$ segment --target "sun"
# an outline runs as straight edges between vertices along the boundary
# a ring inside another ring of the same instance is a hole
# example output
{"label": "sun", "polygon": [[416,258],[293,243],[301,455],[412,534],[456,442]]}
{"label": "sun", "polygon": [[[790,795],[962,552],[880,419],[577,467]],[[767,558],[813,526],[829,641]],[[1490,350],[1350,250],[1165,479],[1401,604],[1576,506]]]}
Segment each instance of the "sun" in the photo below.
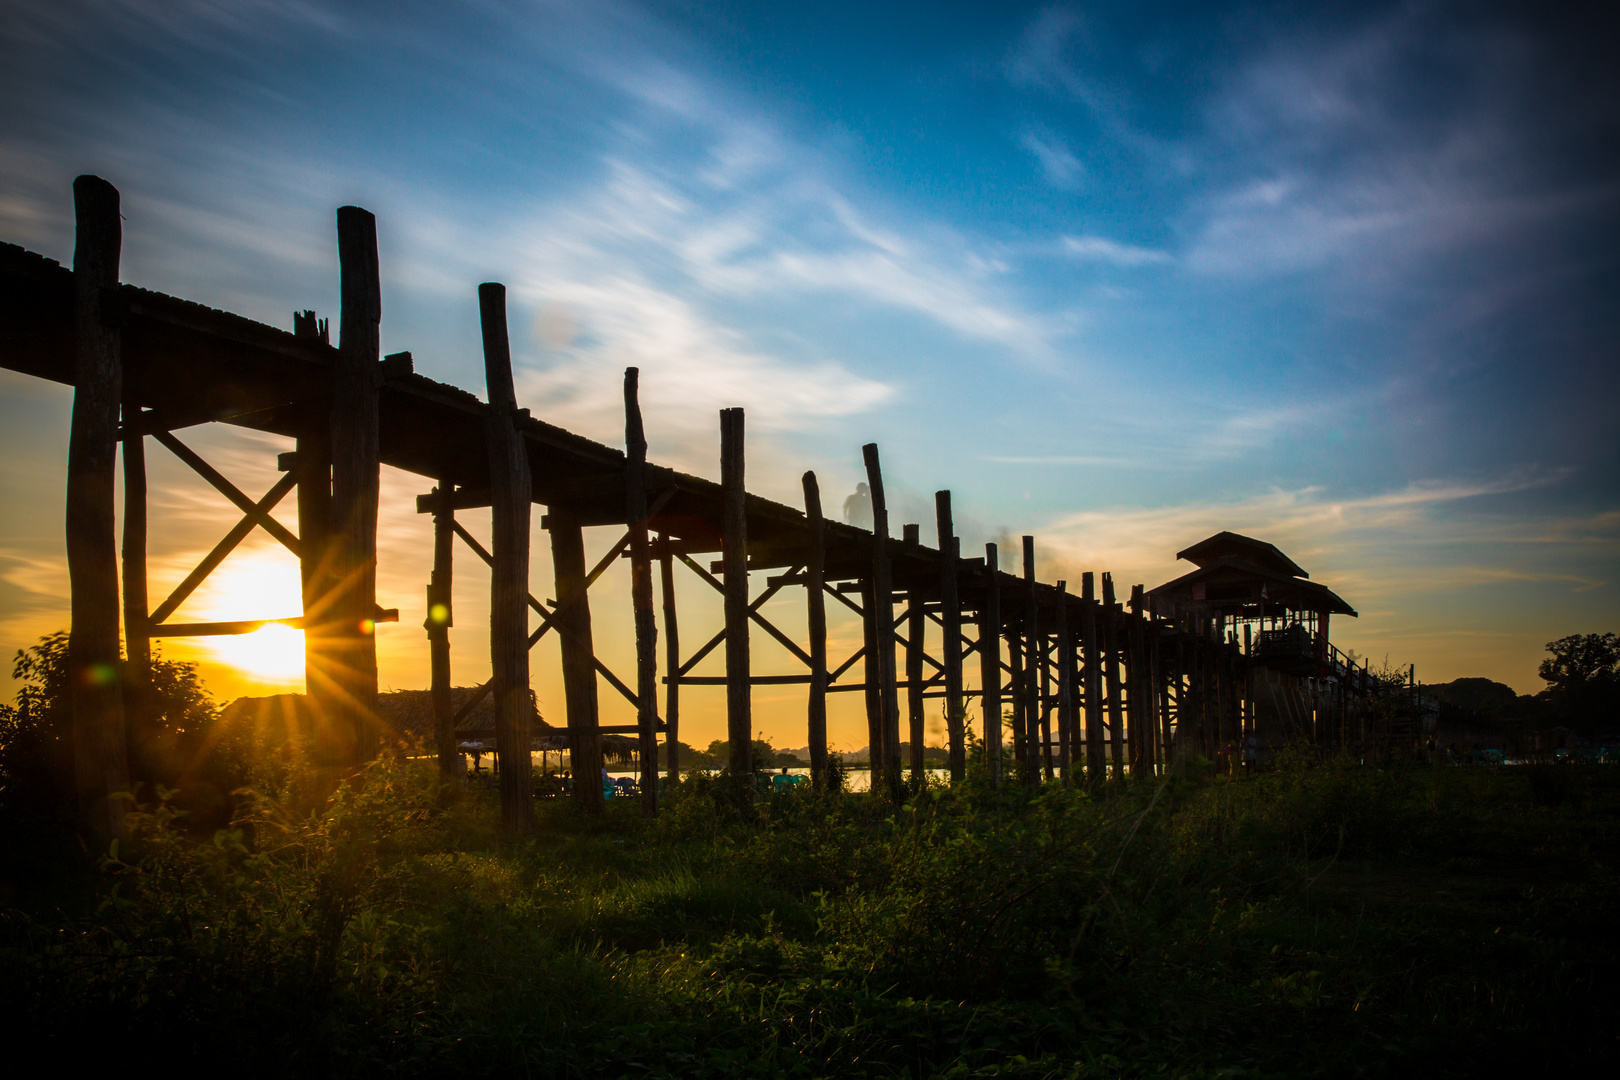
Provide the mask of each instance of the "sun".
{"label": "sun", "polygon": [[[268,546],[236,554],[214,573],[200,592],[198,608],[204,618],[222,620],[291,617],[301,613],[300,571],[296,560],[281,548]],[[270,624],[251,634],[208,638],[202,644],[219,661],[259,684],[301,689],[304,678],[304,632],[282,624]]]}

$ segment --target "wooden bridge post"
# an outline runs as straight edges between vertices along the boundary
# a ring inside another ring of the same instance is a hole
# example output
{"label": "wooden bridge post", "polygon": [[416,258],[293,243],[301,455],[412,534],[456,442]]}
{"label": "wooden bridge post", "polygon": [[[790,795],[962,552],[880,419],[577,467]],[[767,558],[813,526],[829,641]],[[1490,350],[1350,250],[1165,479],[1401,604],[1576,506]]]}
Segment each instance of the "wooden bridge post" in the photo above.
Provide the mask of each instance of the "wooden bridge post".
{"label": "wooden bridge post", "polygon": [[724,591],[728,737],[730,742],[730,772],[750,798],[753,792],[749,617],[744,437],[744,411],[740,407],[721,410],[721,469],[724,505],[723,520]]}
{"label": "wooden bridge post", "polygon": [[877,608],[872,576],[868,574],[860,579],[862,601],[863,661],[863,698],[867,722],[869,741],[868,747],[871,790],[877,791],[885,760],[883,751],[884,731],[882,700],[882,666],[878,643]]}
{"label": "wooden bridge post", "polygon": [[1119,614],[1111,572],[1102,574],[1103,612],[1104,665],[1106,674],[1111,758],[1115,779],[1123,778],[1125,774],[1125,739],[1118,631]]}
{"label": "wooden bridge post", "polygon": [[660,588],[665,630],[667,683],[665,694],[665,705],[667,772],[672,795],[679,780],[680,759],[679,748],[679,682],[680,658],[676,602],[673,579],[673,558],[670,539],[667,534],[660,534],[658,549],[660,572]]}
{"label": "wooden bridge post", "polygon": [[75,783],[81,814],[97,834],[122,837],[124,807],[110,797],[129,788],[127,736],[119,647],[120,615],[117,549],[114,530],[114,475],[123,380],[118,290],[121,237],[118,190],[101,178],[85,175],[74,180],[76,238],[73,265],[74,338],[76,378],[70,428],[66,501],[66,544],[70,589],[71,624],[68,665],[72,704]]}
{"label": "wooden bridge post", "polygon": [[[300,419],[293,464],[297,480],[296,495],[304,642],[306,697],[330,752],[330,725],[344,717],[342,655],[343,613],[335,608],[343,599],[334,593],[332,471],[332,400],[328,397],[306,408]],[[317,319],[313,310],[294,313],[294,332],[297,337],[327,344],[327,322]],[[327,374],[335,378],[335,369]]]}
{"label": "wooden bridge post", "polygon": [[623,390],[626,428],[626,517],[630,536],[631,588],[637,655],[637,704],[639,747],[639,785],[643,817],[655,817],[658,808],[656,623],[653,608],[651,564],[646,493],[644,476],[647,448],[638,397],[639,368],[630,367],[625,370]]}
{"label": "wooden bridge post", "polygon": [[381,297],[375,216],[360,207],[346,206],[337,209],[341,304],[338,358],[334,373],[331,417],[333,565],[331,578],[340,594],[333,606],[335,632],[329,642],[340,694],[334,695],[337,717],[329,717],[334,763],[343,770],[355,770],[375,755],[377,741],[375,620],[376,610],[376,543],[380,472],[378,409]]}
{"label": "wooden bridge post", "polygon": [[545,524],[550,533],[557,604],[553,621],[558,628],[573,779],[573,797],[579,809],[588,814],[600,814],[605,804],[601,778],[603,766],[591,616],[588,601],[582,526],[577,512],[564,505],[549,506]]}
{"label": "wooden bridge post", "polygon": [[1002,767],[1001,711],[1002,707],[1001,658],[1000,644],[1001,626],[998,551],[996,543],[987,543],[985,549],[985,596],[979,610],[978,650],[980,657],[981,691],[986,762],[991,789],[1000,787]]}
{"label": "wooden bridge post", "polygon": [[506,318],[504,285],[484,282],[478,288],[489,410],[486,419],[486,446],[489,459],[492,503],[491,661],[503,830],[518,835],[534,831],[528,656],[528,583],[532,485],[527,450],[517,425],[523,420],[516,405]]}
{"label": "wooden bridge post", "polygon": [[1127,649],[1128,707],[1127,734],[1131,774],[1135,776],[1151,765],[1151,736],[1152,714],[1148,707],[1147,678],[1142,620],[1142,585],[1132,585],[1129,603],[1130,608]]}
{"label": "wooden bridge post", "polygon": [[900,774],[899,739],[899,715],[891,569],[888,548],[888,513],[877,444],[871,443],[862,447],[872,502],[874,537],[872,576],[882,719],[883,775],[892,797],[898,797]]}
{"label": "wooden bridge post", "polygon": [[950,775],[952,783],[960,783],[965,773],[964,708],[963,695],[961,612],[958,585],[959,561],[959,540],[955,537],[950,490],[941,490],[935,496],[937,539],[940,555],[941,615],[943,644],[941,660],[944,665],[946,690],[945,707]]}
{"label": "wooden bridge post", "polygon": [[129,692],[126,696],[126,724],[138,732],[153,706],[151,674],[150,612],[147,577],[147,536],[148,526],[147,479],[142,420],[138,405],[127,399],[124,405],[124,431],[122,453],[124,500],[122,559],[123,573],[122,579],[125,635],[125,679]]}
{"label": "wooden bridge post", "polygon": [[[925,782],[924,742],[925,738],[925,709],[922,686],[923,678],[923,648],[926,617],[923,597],[914,582],[907,590],[906,616],[907,620],[906,667],[910,778],[913,785],[920,788]],[[903,539],[908,544],[920,544],[920,524],[903,524]]]}
{"label": "wooden bridge post", "polygon": [[1011,698],[1014,782],[1021,784],[1027,783],[1029,768],[1028,762],[1027,713],[1026,704],[1027,684],[1022,630],[1020,626],[1006,631],[1009,671],[1008,688]]}
{"label": "wooden bridge post", "polygon": [[825,527],[817,478],[812,470],[802,476],[808,531],[808,551],[806,567],[806,587],[810,652],[810,683],[808,705],[808,731],[812,784],[818,790],[825,788],[827,780],[826,695],[827,690],[825,584]]}
{"label": "wooden bridge post", "polygon": [[1023,574],[1025,586],[1023,640],[1024,664],[1023,668],[1025,757],[1024,782],[1029,785],[1037,784],[1044,753],[1033,753],[1035,741],[1040,740],[1042,715],[1040,686],[1041,674],[1044,667],[1044,653],[1039,627],[1037,585],[1035,579],[1034,536],[1025,534],[1022,538]]}
{"label": "wooden bridge post", "polygon": [[1082,577],[1082,605],[1081,640],[1084,656],[1083,684],[1084,688],[1086,767],[1088,785],[1093,786],[1106,777],[1106,765],[1104,760],[1100,662],[1097,621],[1097,605],[1094,572],[1084,571]]}
{"label": "wooden bridge post", "polygon": [[1069,596],[1066,590],[1066,581],[1058,581],[1057,586],[1058,599],[1055,618],[1055,633],[1057,638],[1059,758],[1058,762],[1064,787],[1073,787],[1073,755],[1075,739],[1075,718],[1073,713],[1074,693],[1073,679],[1074,657],[1073,641],[1069,630]]}
{"label": "wooden bridge post", "polygon": [[435,741],[441,780],[447,783],[458,782],[461,778],[460,756],[454,730],[454,710],[451,694],[451,659],[449,631],[453,624],[453,577],[454,509],[451,497],[455,486],[446,480],[433,490],[437,501],[433,511],[434,558],[427,594],[427,614],[425,625],[430,645],[430,694],[434,716]]}

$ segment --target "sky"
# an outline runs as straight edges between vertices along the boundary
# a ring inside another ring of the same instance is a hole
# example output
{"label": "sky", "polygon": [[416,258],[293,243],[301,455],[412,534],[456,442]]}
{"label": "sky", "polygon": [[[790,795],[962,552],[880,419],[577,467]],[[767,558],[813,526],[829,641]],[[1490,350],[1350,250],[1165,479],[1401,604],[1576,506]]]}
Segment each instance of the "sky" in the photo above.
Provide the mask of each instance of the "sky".
{"label": "sky", "polygon": [[[1620,70],[1611,62],[1615,27],[1593,13],[1474,3],[1206,4],[391,3],[0,0],[0,239],[70,261],[73,176],[98,173],[123,192],[123,279],[290,329],[294,309],[338,310],[334,208],[354,202],[378,214],[385,351],[412,350],[418,372],[482,393],[476,284],[507,283],[520,404],[563,428],[622,445],[621,371],[637,365],[653,458],[717,478],[719,408],[747,408],[750,489],[798,506],[800,472],[814,467],[832,504],[861,480],[861,444],[879,442],[896,525],[917,520],[932,544],[932,492],[951,488],[965,552],[1033,533],[1043,581],[1105,570],[1151,587],[1186,570],[1173,553],[1222,528],[1273,541],[1361,613],[1333,624],[1339,646],[1437,681],[1483,675],[1532,693],[1547,640],[1620,628],[1620,245]],[[7,655],[67,623],[62,497],[70,391],[0,371],[0,650]],[[422,610],[430,544],[410,500],[427,482],[384,469],[379,601],[402,612],[377,638],[384,686],[426,685]],[[165,593],[236,519],[232,509],[153,444],[153,594]],[[295,564],[261,533],[181,612],[224,619],[296,614]],[[166,642],[167,656],[197,660],[221,697],[296,687],[296,633],[232,642]],[[227,429],[182,434],[244,488],[268,489],[282,440]],[[482,681],[487,584],[464,558],[457,583],[456,682]],[[595,608],[602,652],[630,671],[627,586],[607,579]],[[761,687],[755,716],[780,745],[802,745],[802,697]],[[701,745],[724,732],[720,706],[692,690],[682,737]],[[683,641],[719,624],[698,584],[683,582]],[[561,717],[553,645],[535,660],[541,712]],[[843,694],[832,738],[855,747],[865,740]],[[552,596],[544,536],[536,530],[535,595]]]}

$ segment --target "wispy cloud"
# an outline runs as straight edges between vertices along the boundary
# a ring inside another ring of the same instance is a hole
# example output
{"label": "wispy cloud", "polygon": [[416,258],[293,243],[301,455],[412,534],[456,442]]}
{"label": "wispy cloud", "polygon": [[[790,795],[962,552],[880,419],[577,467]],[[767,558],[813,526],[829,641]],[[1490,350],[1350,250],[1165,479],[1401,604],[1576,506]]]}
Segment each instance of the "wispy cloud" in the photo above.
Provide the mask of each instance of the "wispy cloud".
{"label": "wispy cloud", "polygon": [[1103,237],[1088,235],[1063,237],[1062,243],[1063,251],[1074,258],[1110,263],[1117,266],[1132,267],[1172,263],[1176,260],[1168,252],[1120,243]]}
{"label": "wispy cloud", "polygon": [[1075,190],[1081,185],[1086,173],[1084,164],[1069,148],[1062,138],[1026,130],[1020,137],[1019,145],[1033,155],[1041,167],[1048,182],[1053,186],[1062,190]]}

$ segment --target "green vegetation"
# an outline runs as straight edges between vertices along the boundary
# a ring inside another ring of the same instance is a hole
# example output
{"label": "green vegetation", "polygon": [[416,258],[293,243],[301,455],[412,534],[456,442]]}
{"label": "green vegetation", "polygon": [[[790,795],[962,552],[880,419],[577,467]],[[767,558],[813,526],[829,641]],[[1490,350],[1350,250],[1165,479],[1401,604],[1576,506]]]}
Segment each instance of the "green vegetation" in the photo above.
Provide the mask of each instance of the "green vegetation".
{"label": "green vegetation", "polygon": [[[132,841],[98,854],[61,829],[48,855],[0,861],[0,1015],[47,1056],[111,1068],[218,1069],[249,1075],[803,1076],[1026,1077],[1562,1074],[1613,1056],[1612,991],[1619,982],[1620,773],[1603,766],[1373,768],[1301,755],[1252,780],[1231,782],[1196,761],[1166,779],[1087,793],[1051,788],[989,792],[976,755],[964,786],[910,791],[900,807],[868,795],[793,789],[743,805],[723,776],[694,775],[649,823],[629,800],[590,820],[564,802],[541,803],[538,838],[503,837],[493,792],[442,792],[430,762],[389,755],[312,811],[293,748],[222,730],[209,707],[190,715],[245,783],[223,828],[167,787],[149,783],[131,812]],[[0,838],[33,822],[11,785],[31,767],[18,739],[36,738],[39,709],[8,712]],[[223,763],[193,773],[224,778]]]}

